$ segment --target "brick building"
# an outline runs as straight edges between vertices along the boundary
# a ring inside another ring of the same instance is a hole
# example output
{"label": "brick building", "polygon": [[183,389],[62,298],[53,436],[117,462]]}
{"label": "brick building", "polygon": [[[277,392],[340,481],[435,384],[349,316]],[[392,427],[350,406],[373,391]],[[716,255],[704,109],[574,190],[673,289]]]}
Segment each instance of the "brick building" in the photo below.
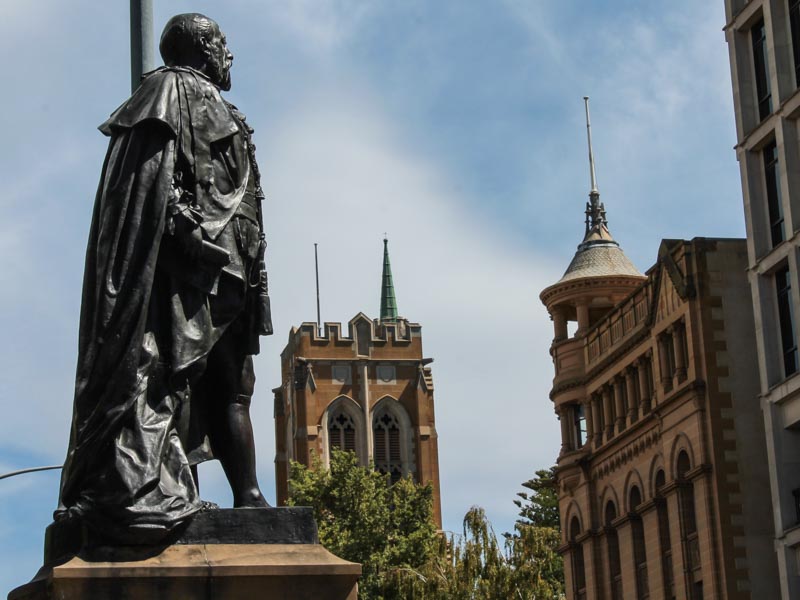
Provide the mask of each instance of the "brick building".
{"label": "brick building", "polygon": [[729,49],[737,136],[736,153],[741,173],[748,252],[748,273],[755,316],[757,351],[755,355],[760,371],[760,386],[755,400],[761,403],[767,442],[767,462],[770,479],[771,502],[774,515],[773,535],[780,575],[780,594],[774,598],[800,599],[800,371],[796,317],[800,312],[800,235],[800,82],[800,0],[725,0],[726,20],[725,33]]}
{"label": "brick building", "polygon": [[556,465],[568,599],[777,599],[777,571],[772,545],[770,505],[763,500],[768,484],[764,435],[757,396],[759,388],[753,315],[746,275],[747,248],[744,240],[723,239],[663,240],[656,263],[644,276],[635,269],[610,233],[593,174],[585,237],[563,278],[540,294],[554,322],[555,335],[551,348],[555,371],[551,397],[561,424],[562,446]]}
{"label": "brick building", "polygon": [[380,318],[374,320],[359,312],[344,329],[340,323],[325,323],[322,333],[316,323],[308,322],[292,329],[288,342],[281,355],[282,386],[274,390],[275,399],[276,455],[275,461],[278,505],[284,504],[288,496],[289,460],[310,465],[314,456],[319,456],[326,465],[333,447],[354,451],[362,465],[371,464],[394,479],[411,475],[415,481],[432,484],[434,492],[434,514],[437,525],[441,528],[437,435],[435,426],[431,359],[423,356],[421,326],[398,316],[387,246],[384,239],[384,264]]}

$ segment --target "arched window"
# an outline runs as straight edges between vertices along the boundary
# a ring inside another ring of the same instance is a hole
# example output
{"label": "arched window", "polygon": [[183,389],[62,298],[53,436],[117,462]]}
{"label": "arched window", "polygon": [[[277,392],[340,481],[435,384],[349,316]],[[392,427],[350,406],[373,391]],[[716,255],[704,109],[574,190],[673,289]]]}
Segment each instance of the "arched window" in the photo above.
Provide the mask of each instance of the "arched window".
{"label": "arched window", "polygon": [[583,545],[576,540],[581,532],[580,524],[577,516],[573,516],[570,523],[569,535],[570,539],[573,577],[573,583],[574,597],[578,600],[584,600],[586,597],[586,590],[585,571]]}
{"label": "arched window", "polygon": [[372,419],[373,457],[375,469],[382,473],[389,475],[393,484],[402,477],[411,474],[415,471],[413,464],[413,433],[410,419],[402,404],[392,397],[386,396],[378,402],[374,409]]}
{"label": "arched window", "polygon": [[609,501],[606,506],[605,515],[605,532],[606,536],[611,586],[611,600],[623,600],[622,578],[621,573],[620,555],[618,534],[612,523],[616,519],[617,515],[616,509],[613,502]]}
{"label": "arched window", "polygon": [[365,465],[367,461],[367,456],[365,444],[366,439],[365,435],[364,418],[357,403],[352,399],[346,396],[340,396],[329,405],[322,418],[323,438],[324,442],[323,449],[326,467],[329,463],[333,449],[355,452],[360,465]]}
{"label": "arched window", "polygon": [[661,551],[662,562],[664,594],[667,600],[675,600],[673,566],[671,541],[668,509],[665,498],[663,496],[661,490],[666,484],[664,470],[660,470],[656,473],[655,480],[656,506],[658,522],[659,539]]}
{"label": "arched window", "polygon": [[634,563],[636,575],[636,587],[639,600],[647,600],[649,597],[649,587],[644,529],[641,517],[636,511],[642,501],[641,492],[637,486],[633,486],[630,491],[629,496],[629,505],[631,513],[631,526],[633,542],[633,547]]}
{"label": "arched window", "polygon": [[329,452],[336,448],[340,450],[356,452],[356,428],[352,418],[348,413],[340,409],[330,415],[328,422]]}
{"label": "arched window", "polygon": [[700,554],[697,526],[693,483],[686,477],[691,468],[690,460],[686,451],[682,450],[678,456],[676,469],[679,482],[678,492],[679,496],[681,531],[682,540],[687,563],[687,572],[689,577],[690,593],[691,600],[702,600],[703,596],[702,573],[701,569]]}
{"label": "arched window", "polygon": [[401,452],[401,432],[400,425],[395,415],[386,410],[376,414],[373,420],[374,448],[374,457],[375,467],[379,472],[390,475],[392,483],[397,481],[403,476],[403,468]]}

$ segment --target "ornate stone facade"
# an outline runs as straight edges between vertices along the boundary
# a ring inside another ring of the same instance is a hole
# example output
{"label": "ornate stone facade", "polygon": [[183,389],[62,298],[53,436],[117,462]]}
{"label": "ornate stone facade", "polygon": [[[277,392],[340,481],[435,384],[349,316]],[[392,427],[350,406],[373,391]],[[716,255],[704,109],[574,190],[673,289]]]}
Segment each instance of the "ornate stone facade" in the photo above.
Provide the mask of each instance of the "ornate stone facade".
{"label": "ornate stone facade", "polygon": [[[619,277],[618,272],[595,270],[584,277],[565,277],[540,295],[554,321],[555,337],[551,349],[555,372],[551,397],[561,423],[562,445],[558,460],[558,487],[568,599],[572,600],[673,599],[777,599],[777,571],[772,548],[772,512],[764,497],[769,484],[764,437],[757,395],[759,387],[753,319],[746,274],[747,250],[744,240],[696,238],[690,241],[663,240],[658,261],[644,276]],[[577,320],[578,329],[569,335],[568,321]]]}

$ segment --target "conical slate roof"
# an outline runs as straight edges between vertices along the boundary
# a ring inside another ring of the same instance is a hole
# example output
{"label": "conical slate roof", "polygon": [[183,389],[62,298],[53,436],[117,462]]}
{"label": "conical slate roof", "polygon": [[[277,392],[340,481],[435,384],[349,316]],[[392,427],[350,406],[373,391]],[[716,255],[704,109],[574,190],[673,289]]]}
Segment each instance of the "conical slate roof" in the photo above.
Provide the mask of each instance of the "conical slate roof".
{"label": "conical slate roof", "polygon": [[582,278],[593,277],[625,276],[644,277],[623,252],[619,245],[612,237],[603,219],[595,222],[587,232],[582,243],[578,247],[577,251],[566,271],[558,283]]}
{"label": "conical slate roof", "polygon": [[588,97],[584,97],[585,106],[589,155],[591,188],[589,196],[591,201],[586,204],[586,229],[584,238],[565,273],[556,285],[567,281],[593,277],[625,276],[644,277],[625,255],[608,230],[605,206],[600,201],[600,195],[597,185],[592,144]]}

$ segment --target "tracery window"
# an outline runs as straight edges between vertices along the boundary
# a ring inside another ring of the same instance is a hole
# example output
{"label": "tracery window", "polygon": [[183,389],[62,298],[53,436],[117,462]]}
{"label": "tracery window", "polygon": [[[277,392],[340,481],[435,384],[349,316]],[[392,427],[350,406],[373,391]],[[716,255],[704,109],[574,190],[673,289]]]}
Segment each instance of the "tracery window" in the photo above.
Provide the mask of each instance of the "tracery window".
{"label": "tracery window", "polygon": [[373,422],[374,456],[375,469],[384,474],[389,474],[392,483],[398,481],[403,475],[403,469],[401,447],[401,429],[397,417],[389,411],[383,411],[375,415]]}
{"label": "tracery window", "polygon": [[329,453],[335,448],[340,450],[357,452],[356,437],[356,428],[352,418],[346,411],[340,409],[333,412],[330,417],[328,423]]}

